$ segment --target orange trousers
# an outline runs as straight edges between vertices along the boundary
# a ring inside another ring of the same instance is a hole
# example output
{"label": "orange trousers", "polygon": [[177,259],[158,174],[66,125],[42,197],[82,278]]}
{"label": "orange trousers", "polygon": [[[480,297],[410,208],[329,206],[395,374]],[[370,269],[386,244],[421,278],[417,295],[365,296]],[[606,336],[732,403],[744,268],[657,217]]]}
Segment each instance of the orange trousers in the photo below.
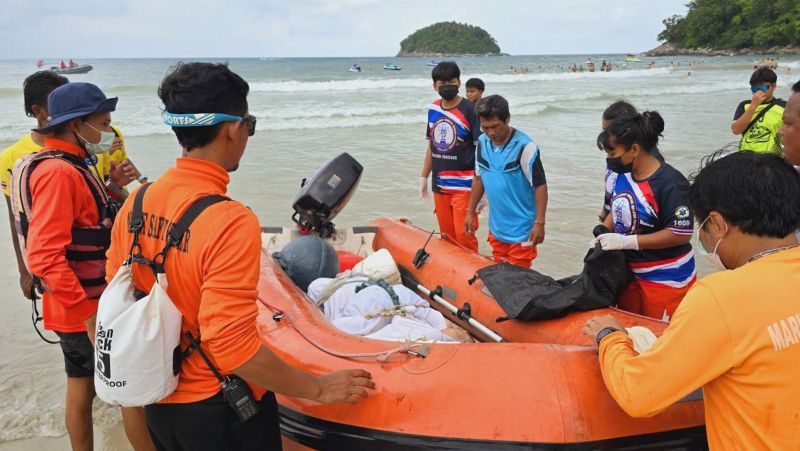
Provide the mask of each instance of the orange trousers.
{"label": "orange trousers", "polygon": [[495,261],[499,263],[505,261],[514,265],[526,268],[530,268],[533,261],[538,255],[536,246],[529,242],[517,243],[513,244],[500,241],[493,236],[490,231],[488,240],[492,248],[492,254]]}
{"label": "orange trousers", "polygon": [[661,320],[669,321],[680,303],[695,281],[682,288],[676,288],[658,285],[634,279],[623,292],[620,296],[618,307],[623,310]]}
{"label": "orange trousers", "polygon": [[[468,236],[464,228],[464,222],[470,199],[472,193],[468,192],[461,194],[446,194],[434,193],[435,214],[437,219],[440,231],[447,235],[466,248],[478,252],[478,240],[474,233]],[[476,212],[473,227],[475,231],[478,229],[478,215]]]}

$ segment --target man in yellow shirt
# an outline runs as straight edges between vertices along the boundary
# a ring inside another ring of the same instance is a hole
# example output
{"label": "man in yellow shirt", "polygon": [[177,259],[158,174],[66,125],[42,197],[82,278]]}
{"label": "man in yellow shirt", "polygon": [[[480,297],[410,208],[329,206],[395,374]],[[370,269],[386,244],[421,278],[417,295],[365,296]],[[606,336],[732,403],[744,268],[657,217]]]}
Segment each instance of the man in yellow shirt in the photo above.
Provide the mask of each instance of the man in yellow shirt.
{"label": "man in yellow shirt", "polygon": [[[8,209],[13,244],[20,274],[20,285],[25,297],[32,299],[36,297],[31,276],[27,270],[21,256],[9,198],[10,176],[14,163],[21,157],[40,150],[44,142],[44,138],[40,133],[30,132],[0,153],[0,187],[5,197]],[[96,164],[90,165],[101,180],[113,190],[121,192],[124,186],[133,180],[144,179],[132,163],[128,160],[121,134],[118,129],[114,128],[117,138],[109,153],[98,155]],[[68,82],[67,78],[49,71],[39,71],[26,78],[23,84],[23,91],[26,115],[37,119],[37,125],[40,129],[48,123],[47,97],[52,90]]]}
{"label": "man in yellow shirt", "polygon": [[591,318],[584,327],[584,333],[599,343],[599,357],[602,375],[609,392],[627,413],[635,417],[655,415],[699,387],[703,387],[708,441],[712,450],[800,450],[800,293],[800,249],[794,233],[800,226],[800,177],[793,167],[778,156],[748,152],[738,152],[724,157],[712,158],[695,178],[690,190],[690,206],[700,224],[696,249],[721,270],[698,281],[683,300],[666,330],[650,349],[638,355],[620,323],[610,316]]}

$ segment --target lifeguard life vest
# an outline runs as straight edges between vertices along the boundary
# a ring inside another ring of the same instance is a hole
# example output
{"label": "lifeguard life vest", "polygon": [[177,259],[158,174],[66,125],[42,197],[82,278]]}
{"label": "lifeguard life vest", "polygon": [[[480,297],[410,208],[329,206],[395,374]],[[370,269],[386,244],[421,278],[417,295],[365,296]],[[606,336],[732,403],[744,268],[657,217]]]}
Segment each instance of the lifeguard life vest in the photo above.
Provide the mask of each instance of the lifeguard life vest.
{"label": "lifeguard life vest", "polygon": [[[99,224],[92,226],[72,228],[72,241],[66,248],[66,258],[70,267],[76,275],[88,298],[98,299],[106,286],[105,274],[106,252],[110,245],[111,227],[117,211],[117,205],[110,200],[103,185],[88,167],[84,160],[76,156],[57,150],[49,150],[24,156],[15,163],[12,172],[12,181],[10,191],[11,204],[21,251],[26,267],[30,270],[27,255],[27,238],[32,205],[33,201],[29,184],[31,175],[35,169],[41,162],[51,159],[60,159],[71,164],[82,175],[94,198],[99,214]],[[47,287],[42,284],[41,289],[47,291]],[[41,281],[37,274],[32,274],[32,275]]]}

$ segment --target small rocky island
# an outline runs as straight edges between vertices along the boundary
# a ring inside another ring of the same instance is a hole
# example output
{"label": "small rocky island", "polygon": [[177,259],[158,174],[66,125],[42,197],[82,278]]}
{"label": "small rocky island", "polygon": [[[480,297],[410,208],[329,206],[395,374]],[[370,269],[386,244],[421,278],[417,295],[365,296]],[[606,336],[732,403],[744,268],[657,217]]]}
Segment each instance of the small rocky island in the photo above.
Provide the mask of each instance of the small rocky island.
{"label": "small rocky island", "polygon": [[400,44],[400,51],[396,56],[428,56],[432,57],[453,56],[489,56],[502,55],[500,48],[494,38],[485,30],[477,26],[453,22],[440,22],[418,30],[407,37]]}

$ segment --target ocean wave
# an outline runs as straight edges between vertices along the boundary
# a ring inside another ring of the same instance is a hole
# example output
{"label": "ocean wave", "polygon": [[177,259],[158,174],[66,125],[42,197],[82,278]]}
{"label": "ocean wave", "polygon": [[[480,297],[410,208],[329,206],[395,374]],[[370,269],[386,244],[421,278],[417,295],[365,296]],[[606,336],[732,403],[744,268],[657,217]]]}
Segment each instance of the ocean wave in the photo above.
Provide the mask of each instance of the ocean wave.
{"label": "ocean wave", "polygon": [[22,90],[21,86],[19,87],[0,87],[0,97],[22,97]]}
{"label": "ocean wave", "polygon": [[[336,119],[356,117],[374,117],[386,114],[387,110],[385,105],[372,103],[372,105],[352,104],[345,105],[337,104],[325,105],[321,103],[318,108],[276,109],[259,109],[259,104],[252,104],[250,113],[257,117],[259,121],[258,125],[261,126],[262,120],[323,119],[331,118]],[[391,111],[393,115],[404,114],[413,114],[423,119],[427,111],[427,105],[422,102],[416,102],[416,104],[400,105],[396,104]]]}
{"label": "ocean wave", "polygon": [[[362,78],[350,80],[310,81],[298,81],[254,82],[250,84],[252,92],[276,92],[285,93],[308,92],[338,92],[380,90],[403,88],[429,88],[431,84],[431,78]],[[607,72],[580,72],[509,74],[470,74],[469,77],[478,77],[488,84],[511,84],[544,81],[595,79],[617,79],[662,76],[671,74],[671,69],[663,68],[656,69],[626,70]]]}

